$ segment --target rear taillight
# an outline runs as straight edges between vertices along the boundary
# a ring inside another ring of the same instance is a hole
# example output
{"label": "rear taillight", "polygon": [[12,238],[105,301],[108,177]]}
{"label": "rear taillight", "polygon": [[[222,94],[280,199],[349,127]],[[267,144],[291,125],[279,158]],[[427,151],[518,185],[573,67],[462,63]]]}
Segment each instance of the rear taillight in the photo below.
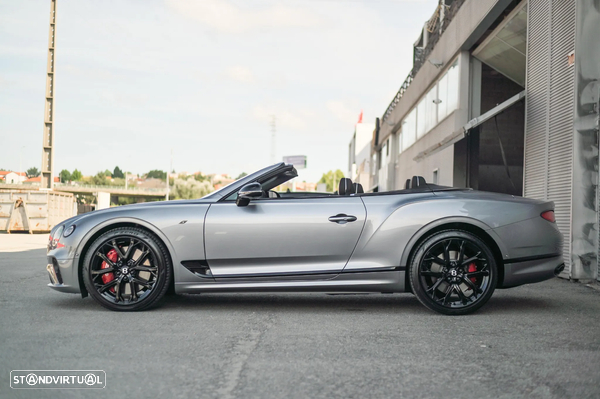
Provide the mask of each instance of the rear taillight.
{"label": "rear taillight", "polygon": [[550,222],[555,223],[555,215],[553,210],[549,210],[542,213],[541,212],[541,217]]}

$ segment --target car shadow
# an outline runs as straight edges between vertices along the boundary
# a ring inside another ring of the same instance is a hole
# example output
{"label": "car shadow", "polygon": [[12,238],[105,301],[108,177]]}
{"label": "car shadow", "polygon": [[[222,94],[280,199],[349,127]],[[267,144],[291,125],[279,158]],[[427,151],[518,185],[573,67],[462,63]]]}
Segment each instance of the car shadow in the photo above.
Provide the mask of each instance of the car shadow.
{"label": "car shadow", "polygon": [[544,299],[540,298],[516,296],[504,296],[500,297],[492,297],[489,301],[478,313],[487,314],[511,314],[528,312],[545,313],[555,313],[557,309],[560,309],[560,304],[553,300]]}
{"label": "car shadow", "polygon": [[409,312],[417,310],[423,307],[413,295],[351,294],[279,294],[261,293],[259,294],[218,294],[180,295],[168,297],[166,302],[161,309],[180,310],[186,310],[202,308],[208,308],[212,311],[254,311],[258,310],[309,313],[340,312],[359,312],[364,311],[375,312],[380,311],[387,312],[400,310]]}
{"label": "car shadow", "polygon": [[[258,294],[202,294],[200,295],[180,295],[168,297],[161,309],[168,309],[172,311],[183,311],[204,308],[227,311],[254,311],[258,309],[272,311],[292,311],[305,313],[346,311],[357,312],[366,311],[370,312],[417,313],[429,312],[413,294],[394,294],[390,295],[374,294]],[[555,312],[558,305],[553,301],[538,298],[508,297],[504,296],[491,299],[484,307],[477,311],[474,315],[509,314],[521,314],[525,312]]]}
{"label": "car shadow", "polygon": [[[184,313],[205,310],[213,312],[289,312],[318,314],[323,313],[364,312],[372,313],[405,314],[435,314],[424,307],[413,294],[394,294],[390,295],[372,294],[298,294],[246,293],[239,294],[215,293],[194,295],[188,294],[167,296],[159,307],[149,310],[151,312],[180,312]],[[559,305],[554,301],[536,298],[531,298],[503,296],[504,297],[492,297],[486,305],[476,312],[473,316],[520,314],[533,312],[537,314],[546,313],[555,313]],[[89,297],[83,300],[77,294],[66,297],[47,299],[43,302],[49,306],[55,308],[83,311],[94,310],[106,310],[96,303]]]}

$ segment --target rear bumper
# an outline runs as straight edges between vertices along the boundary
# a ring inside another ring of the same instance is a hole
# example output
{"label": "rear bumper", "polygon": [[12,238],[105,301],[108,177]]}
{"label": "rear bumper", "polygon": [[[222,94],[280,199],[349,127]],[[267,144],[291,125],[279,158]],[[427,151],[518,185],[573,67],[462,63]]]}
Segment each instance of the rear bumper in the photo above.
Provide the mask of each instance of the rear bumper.
{"label": "rear bumper", "polygon": [[504,262],[504,276],[502,284],[498,288],[508,288],[526,284],[539,282],[553,278],[564,268],[564,262],[562,254],[552,254],[528,258],[508,260]]}

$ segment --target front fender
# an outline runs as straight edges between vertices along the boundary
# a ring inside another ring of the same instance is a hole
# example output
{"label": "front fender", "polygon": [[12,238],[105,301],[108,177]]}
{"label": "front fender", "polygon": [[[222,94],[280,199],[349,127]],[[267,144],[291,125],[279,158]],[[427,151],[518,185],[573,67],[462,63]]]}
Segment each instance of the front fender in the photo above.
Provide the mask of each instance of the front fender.
{"label": "front fender", "polygon": [[148,230],[157,236],[166,246],[171,258],[175,281],[181,281],[194,276],[180,265],[182,260],[201,260],[205,259],[203,230],[204,226],[204,219],[210,204],[191,204],[187,206],[177,205],[160,207],[160,211],[152,208],[126,209],[121,212],[115,212],[109,219],[106,214],[92,215],[79,222],[76,230],[79,234],[77,244],[73,246],[74,272],[79,276],[81,260],[85,250],[98,235],[114,226],[137,225]]}

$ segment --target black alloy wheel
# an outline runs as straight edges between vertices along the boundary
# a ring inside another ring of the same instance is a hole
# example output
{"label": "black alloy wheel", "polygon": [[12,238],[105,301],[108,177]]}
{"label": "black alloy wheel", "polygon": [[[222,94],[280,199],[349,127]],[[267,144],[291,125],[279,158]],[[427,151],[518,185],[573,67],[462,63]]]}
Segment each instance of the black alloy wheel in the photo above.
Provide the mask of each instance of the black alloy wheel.
{"label": "black alloy wheel", "polygon": [[172,269],[167,250],[162,242],[152,234],[143,229],[127,227],[121,227],[108,231],[95,240],[86,253],[82,272],[85,285],[87,290],[93,298],[103,306],[111,310],[124,311],[144,310],[156,305],[165,294],[168,288],[172,273]]}
{"label": "black alloy wheel", "polygon": [[421,243],[412,259],[409,270],[411,286],[419,301],[430,309],[446,315],[461,315],[474,312],[486,303],[492,295],[495,289],[498,277],[496,261],[490,248],[480,239],[471,233],[460,230],[448,230],[434,234]]}

